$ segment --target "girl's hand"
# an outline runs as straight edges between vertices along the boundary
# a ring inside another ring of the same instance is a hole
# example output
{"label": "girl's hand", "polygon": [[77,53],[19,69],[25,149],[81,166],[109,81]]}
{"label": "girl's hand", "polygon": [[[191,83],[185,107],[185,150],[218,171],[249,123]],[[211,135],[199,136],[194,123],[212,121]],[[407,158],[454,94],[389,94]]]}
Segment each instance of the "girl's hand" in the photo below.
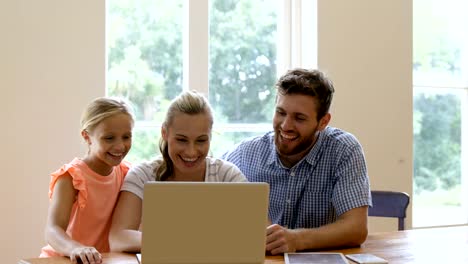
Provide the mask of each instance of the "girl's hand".
{"label": "girl's hand", "polygon": [[93,247],[78,247],[74,249],[73,249],[70,255],[70,259],[72,263],[77,264],[79,259],[80,259],[83,264],[98,264],[102,263],[102,257],[100,253]]}

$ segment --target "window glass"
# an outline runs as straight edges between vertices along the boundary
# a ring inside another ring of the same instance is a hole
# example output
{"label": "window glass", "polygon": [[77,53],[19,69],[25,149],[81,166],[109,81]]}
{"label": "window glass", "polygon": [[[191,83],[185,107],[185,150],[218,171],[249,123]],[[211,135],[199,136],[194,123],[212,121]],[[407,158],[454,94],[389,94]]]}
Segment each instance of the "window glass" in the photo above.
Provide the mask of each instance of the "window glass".
{"label": "window glass", "polygon": [[462,135],[468,133],[464,127],[462,120],[467,119],[468,81],[468,33],[466,29],[468,25],[468,17],[464,14],[468,7],[468,1],[456,0],[414,0],[413,5],[413,41],[413,80],[414,84],[413,103],[414,174],[413,197],[413,227],[461,224],[467,223],[468,219],[467,205],[468,199],[460,194],[466,188],[468,173],[462,168],[462,153],[467,151],[467,142],[463,143]]}
{"label": "window glass", "polygon": [[456,224],[466,223],[466,214],[462,208],[461,181],[461,101],[463,91],[459,89],[414,87],[414,178],[413,227],[424,226]]}
{"label": "window glass", "polygon": [[468,34],[466,29],[468,26],[468,19],[464,12],[468,9],[468,1],[464,0],[414,0],[413,29],[414,36],[413,41],[414,45],[413,54],[414,84],[421,86],[451,87],[455,86],[460,87],[466,87],[468,83],[468,52],[467,48],[468,40]]}
{"label": "window glass", "polygon": [[[217,156],[227,149],[233,144],[250,136],[261,134],[271,129],[271,120],[273,113],[275,95],[276,65],[277,41],[277,13],[278,5],[275,1],[225,0],[210,0],[209,21],[210,26],[209,91],[209,100],[214,109],[216,118],[216,131],[213,135],[213,155]],[[254,126],[246,126],[242,124],[257,124]]]}
{"label": "window glass", "polygon": [[[210,0],[208,5],[209,21],[209,65],[195,65],[208,69],[208,82],[204,88],[208,87],[208,98],[214,110],[215,120],[211,145],[211,155],[218,157],[235,144],[246,138],[264,133],[272,129],[271,121],[273,114],[275,95],[275,82],[277,78],[278,27],[287,28],[291,23],[278,24],[279,12],[286,12],[279,6],[284,6],[287,1],[277,0]],[[158,146],[161,122],[170,100],[182,91],[183,69],[184,57],[188,54],[183,54],[184,8],[188,1],[143,0],[139,1],[117,0],[107,0],[107,48],[108,58],[107,81],[107,95],[125,97],[134,105],[137,120],[132,150],[128,156],[128,160],[137,162],[143,159],[150,159],[159,153]],[[195,25],[191,30],[198,32],[204,31]],[[201,13],[193,12],[195,17]],[[200,5],[195,7],[204,8]]]}
{"label": "window glass", "polygon": [[107,95],[127,98],[132,103],[136,116],[136,124],[132,150],[127,159],[131,161],[139,161],[143,159],[149,159],[159,152],[157,147],[159,138],[160,128],[168,104],[176,95],[182,91],[182,28],[183,0],[177,0],[168,1],[162,0],[141,0],[137,1],[119,0],[108,0],[107,5],[107,54],[108,58],[107,81]]}

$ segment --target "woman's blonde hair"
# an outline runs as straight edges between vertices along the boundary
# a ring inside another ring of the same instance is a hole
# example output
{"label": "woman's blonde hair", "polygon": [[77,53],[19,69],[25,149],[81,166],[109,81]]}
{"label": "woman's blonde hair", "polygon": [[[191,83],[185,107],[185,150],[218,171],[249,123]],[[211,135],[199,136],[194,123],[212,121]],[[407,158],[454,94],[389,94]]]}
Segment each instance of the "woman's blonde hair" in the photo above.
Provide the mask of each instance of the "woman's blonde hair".
{"label": "woman's blonde hair", "polygon": [[[195,91],[190,90],[183,92],[172,101],[167,111],[165,119],[163,123],[163,127],[168,128],[172,123],[174,119],[177,114],[182,113],[190,115],[194,115],[202,113],[209,115],[210,124],[210,128],[212,128],[213,122],[213,115],[211,107],[207,99],[201,94]],[[158,181],[164,181],[173,174],[174,170],[173,163],[169,156],[168,149],[168,143],[161,137],[159,144],[160,151],[162,155],[163,159],[162,163],[158,166],[156,166],[155,172],[155,179]]]}

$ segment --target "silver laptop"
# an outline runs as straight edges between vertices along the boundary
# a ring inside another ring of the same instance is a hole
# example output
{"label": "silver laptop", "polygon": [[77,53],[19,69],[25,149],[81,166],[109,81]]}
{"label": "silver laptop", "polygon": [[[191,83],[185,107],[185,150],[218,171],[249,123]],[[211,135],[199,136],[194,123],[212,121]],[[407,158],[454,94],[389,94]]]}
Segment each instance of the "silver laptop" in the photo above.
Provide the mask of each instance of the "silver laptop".
{"label": "silver laptop", "polygon": [[150,182],[145,184],[144,190],[143,209],[142,245],[141,260],[142,264],[180,264],[184,263],[251,264],[263,263],[265,258],[265,248],[269,187],[267,183],[227,182]]}

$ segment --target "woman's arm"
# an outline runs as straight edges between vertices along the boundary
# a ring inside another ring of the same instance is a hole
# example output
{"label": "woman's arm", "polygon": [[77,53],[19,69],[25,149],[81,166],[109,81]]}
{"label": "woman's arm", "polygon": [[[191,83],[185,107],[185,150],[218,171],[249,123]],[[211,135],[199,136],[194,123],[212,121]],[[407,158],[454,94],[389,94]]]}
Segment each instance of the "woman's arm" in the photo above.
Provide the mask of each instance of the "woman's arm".
{"label": "woman's arm", "polygon": [[77,192],[73,186],[72,177],[67,173],[58,179],[54,187],[52,199],[48,213],[48,217],[45,232],[45,238],[48,244],[57,252],[70,258],[73,263],[77,263],[77,258],[81,258],[83,263],[101,263],[102,259],[100,253],[93,247],[87,247],[72,239],[66,232],[68,225],[72,208],[76,198]]}
{"label": "woman's arm", "polygon": [[142,200],[136,195],[127,191],[121,191],[113,216],[109,239],[110,247],[111,251],[124,252],[141,252],[141,244],[142,234],[139,229],[141,221],[142,211]]}

